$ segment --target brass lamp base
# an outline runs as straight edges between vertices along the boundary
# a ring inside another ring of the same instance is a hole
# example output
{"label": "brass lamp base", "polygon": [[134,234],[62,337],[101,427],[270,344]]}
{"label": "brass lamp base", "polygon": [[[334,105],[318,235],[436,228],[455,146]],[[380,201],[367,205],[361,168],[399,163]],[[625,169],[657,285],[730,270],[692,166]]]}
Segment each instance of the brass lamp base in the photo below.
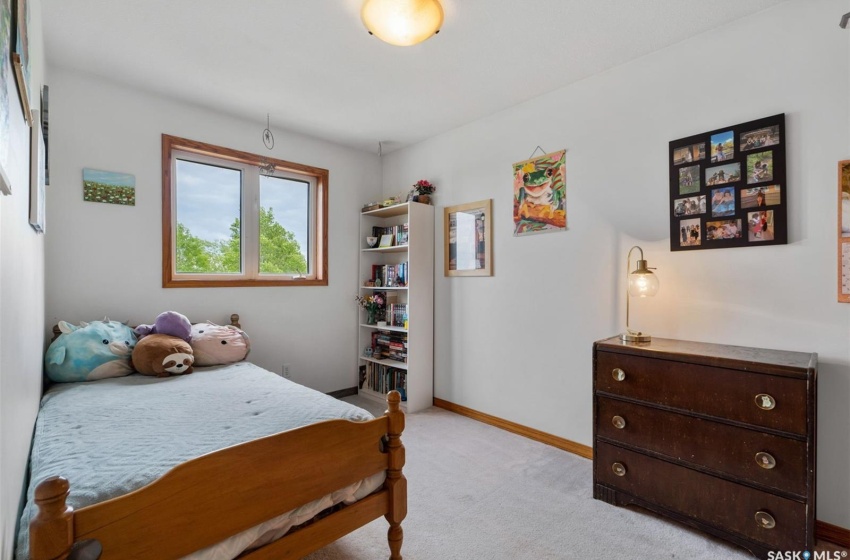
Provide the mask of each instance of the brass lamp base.
{"label": "brass lamp base", "polygon": [[629,342],[644,343],[651,342],[651,336],[648,334],[640,332],[634,332],[628,331],[621,334],[620,339],[624,342]]}

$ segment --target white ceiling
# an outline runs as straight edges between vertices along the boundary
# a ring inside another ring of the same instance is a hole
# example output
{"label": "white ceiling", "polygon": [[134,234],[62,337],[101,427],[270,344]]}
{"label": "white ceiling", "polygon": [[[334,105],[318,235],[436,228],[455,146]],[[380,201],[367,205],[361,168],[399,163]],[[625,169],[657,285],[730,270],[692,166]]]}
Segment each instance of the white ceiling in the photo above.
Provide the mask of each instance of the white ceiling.
{"label": "white ceiling", "polygon": [[428,138],[784,1],[766,0],[441,0],[447,15],[441,34],[419,45],[405,48],[390,46],[367,34],[359,19],[360,0],[43,0],[48,63],[101,75],[120,82],[265,124],[266,112],[271,113],[272,128],[283,128],[375,152],[379,139],[387,151]]}

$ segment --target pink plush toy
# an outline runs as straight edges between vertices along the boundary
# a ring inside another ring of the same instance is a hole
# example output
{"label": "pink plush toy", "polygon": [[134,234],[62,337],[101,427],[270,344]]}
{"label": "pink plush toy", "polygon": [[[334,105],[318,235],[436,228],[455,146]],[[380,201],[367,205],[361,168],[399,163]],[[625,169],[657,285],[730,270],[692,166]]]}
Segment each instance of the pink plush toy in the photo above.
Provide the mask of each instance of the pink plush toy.
{"label": "pink plush toy", "polygon": [[250,342],[248,337],[242,330],[232,326],[222,326],[208,322],[191,325],[191,344],[194,355],[194,366],[201,366],[223,365],[237,362],[245,359],[250,350]]}

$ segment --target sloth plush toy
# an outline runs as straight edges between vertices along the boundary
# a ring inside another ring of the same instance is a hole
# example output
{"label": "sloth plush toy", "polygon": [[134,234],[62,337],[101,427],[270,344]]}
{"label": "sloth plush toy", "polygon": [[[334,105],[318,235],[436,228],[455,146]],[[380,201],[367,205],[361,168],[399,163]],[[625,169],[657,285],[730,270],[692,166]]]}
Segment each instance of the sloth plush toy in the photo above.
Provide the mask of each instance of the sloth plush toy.
{"label": "sloth plush toy", "polygon": [[192,372],[194,360],[193,351],[190,345],[180,338],[162,334],[151,334],[141,339],[136,345],[132,354],[132,364],[135,370],[144,375],[163,377],[174,375],[188,374]]}

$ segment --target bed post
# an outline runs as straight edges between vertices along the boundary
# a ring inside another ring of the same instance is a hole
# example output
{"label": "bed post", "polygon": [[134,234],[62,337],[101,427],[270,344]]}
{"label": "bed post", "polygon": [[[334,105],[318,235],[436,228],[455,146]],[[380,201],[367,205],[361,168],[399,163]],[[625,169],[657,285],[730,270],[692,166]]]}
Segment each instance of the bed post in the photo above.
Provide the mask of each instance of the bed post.
{"label": "bed post", "polygon": [[29,535],[31,560],[63,560],[67,558],[70,552],[74,541],[73,528],[73,508],[66,505],[66,499],[69,493],[69,483],[67,479],[57,476],[52,476],[39,483],[35,490],[35,502],[38,508],[38,512],[31,521]]}
{"label": "bed post", "polygon": [[403,538],[401,523],[406,516],[407,510],[407,481],[402,471],[405,461],[405,450],[400,437],[403,431],[405,422],[404,414],[400,409],[400,393],[396,391],[390,391],[387,397],[389,409],[385,412],[388,419],[388,451],[389,455],[387,475],[385,486],[389,492],[389,510],[385,517],[390,525],[388,532],[388,543],[391,551],[390,560],[402,560],[401,549]]}

